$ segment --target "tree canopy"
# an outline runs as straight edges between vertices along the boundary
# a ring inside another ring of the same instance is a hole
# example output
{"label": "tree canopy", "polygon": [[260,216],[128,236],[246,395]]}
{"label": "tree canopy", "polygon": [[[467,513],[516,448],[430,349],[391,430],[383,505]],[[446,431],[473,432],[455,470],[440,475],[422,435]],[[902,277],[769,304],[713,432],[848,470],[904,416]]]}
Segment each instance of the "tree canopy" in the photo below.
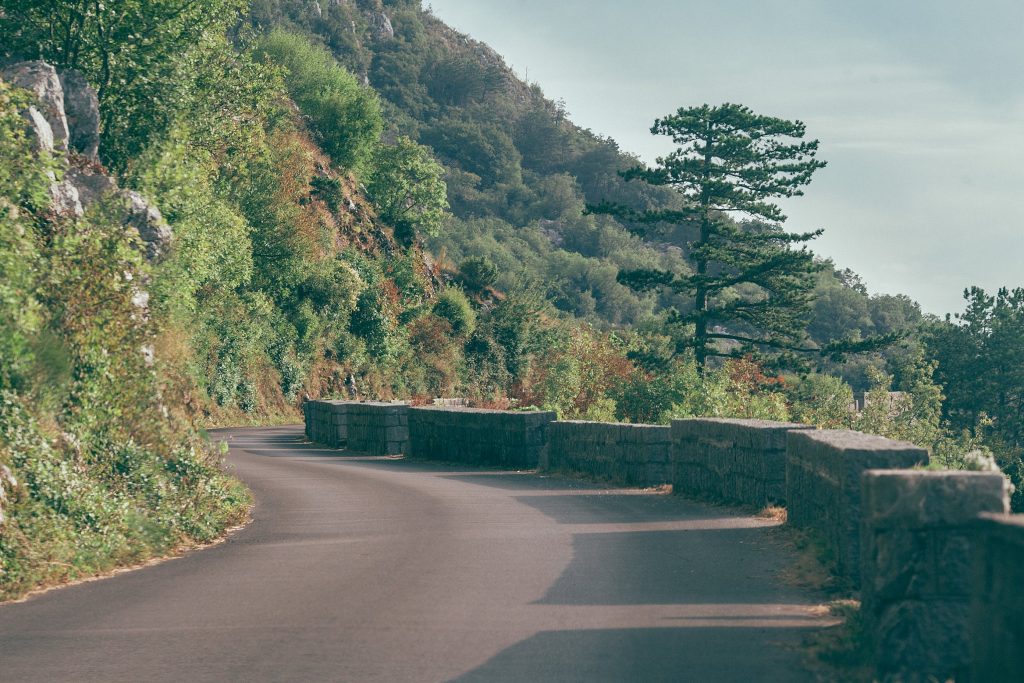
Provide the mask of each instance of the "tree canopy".
{"label": "tree canopy", "polygon": [[[687,247],[696,272],[686,273],[649,269],[623,270],[618,280],[641,291],[663,287],[692,296],[692,310],[682,315],[682,320],[695,326],[691,344],[702,367],[710,357],[740,355],[768,348],[779,351],[801,350],[810,311],[815,273],[819,268],[809,250],[793,248],[818,236],[821,231],[800,234],[784,232],[781,226],[786,218],[774,200],[802,195],[802,189],[825,163],[816,159],[818,141],[804,141],[805,124],[756,114],[743,105],[728,104],[685,108],[654,122],[652,134],[670,136],[679,148],[658,160],[656,168],[638,166],[623,172],[624,177],[674,189],[688,201],[684,208],[636,211],[617,204],[598,204],[591,211],[615,215],[646,231],[659,226],[685,224],[697,233]],[[729,214],[752,221],[739,225]]]}
{"label": "tree canopy", "polygon": [[418,235],[437,235],[448,214],[448,200],[443,168],[433,157],[429,149],[405,137],[401,137],[392,145],[382,145],[376,152],[372,171],[369,175],[367,186],[368,194],[377,206],[380,217],[395,229],[396,237],[409,243]]}

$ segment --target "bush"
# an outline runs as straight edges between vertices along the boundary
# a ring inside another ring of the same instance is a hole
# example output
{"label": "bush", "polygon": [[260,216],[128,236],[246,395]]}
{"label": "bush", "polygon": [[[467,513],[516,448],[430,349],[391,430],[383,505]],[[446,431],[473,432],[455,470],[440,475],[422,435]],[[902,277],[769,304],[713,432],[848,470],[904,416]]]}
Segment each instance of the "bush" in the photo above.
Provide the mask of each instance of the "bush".
{"label": "bush", "polygon": [[842,379],[828,375],[810,374],[794,381],[787,388],[787,396],[791,403],[791,416],[794,421],[827,429],[846,429],[850,427],[853,417],[852,409],[853,399],[852,389]]}
{"label": "bush", "polygon": [[372,90],[359,84],[356,78],[337,62],[328,50],[314,45],[302,36],[278,29],[261,38],[255,49],[256,55],[269,60],[283,68],[285,75],[284,81],[290,95],[304,115],[308,117],[324,148],[336,164],[346,169],[358,171],[364,167],[372,155],[383,128],[380,103]]}
{"label": "bush", "polygon": [[450,324],[452,333],[459,338],[468,338],[476,328],[476,314],[462,290],[456,287],[447,287],[437,298],[433,307],[433,314],[445,320]]}
{"label": "bush", "polygon": [[460,276],[467,286],[476,291],[482,291],[495,284],[499,274],[496,266],[487,256],[475,256],[465,259],[459,266]]}
{"label": "bush", "polygon": [[45,173],[53,167],[49,158],[37,159],[27,138],[25,122],[19,113],[30,101],[26,92],[14,90],[0,80],[0,388],[28,389],[35,363],[34,341],[39,339],[42,312],[36,299],[37,277],[41,266],[39,253],[34,242],[33,220],[26,208],[47,206],[49,181]]}

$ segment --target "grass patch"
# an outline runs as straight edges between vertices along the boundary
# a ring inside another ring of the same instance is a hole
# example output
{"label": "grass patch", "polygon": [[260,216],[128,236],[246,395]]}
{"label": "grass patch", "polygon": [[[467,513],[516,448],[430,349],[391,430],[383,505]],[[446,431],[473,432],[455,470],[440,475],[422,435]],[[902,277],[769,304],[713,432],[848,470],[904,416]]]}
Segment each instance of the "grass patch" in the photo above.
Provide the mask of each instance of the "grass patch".
{"label": "grass patch", "polygon": [[776,538],[789,548],[794,559],[781,573],[781,578],[791,585],[823,591],[829,598],[838,599],[852,597],[852,587],[848,578],[838,575],[835,571],[835,558],[825,542],[813,531],[796,529],[783,523],[772,531]]}
{"label": "grass patch", "polygon": [[[770,531],[789,551],[793,561],[780,572],[780,579],[791,585],[824,593],[827,600],[821,607],[821,613],[842,619],[841,624],[810,632],[804,642],[805,665],[819,681],[842,683],[859,683],[873,681],[871,638],[859,602],[855,598],[849,579],[835,574],[835,557],[820,537],[813,532],[782,525]],[[768,507],[762,514],[770,518],[777,518],[780,513]]]}
{"label": "grass patch", "polygon": [[89,432],[53,434],[39,424],[18,401],[5,394],[0,402],[0,465],[9,476],[4,475],[0,530],[0,600],[17,599],[41,588],[75,582],[120,568],[134,566],[216,541],[247,519],[253,498],[244,485],[224,472],[221,451],[194,434],[168,434],[166,441],[146,444],[104,433]]}
{"label": "grass patch", "polygon": [[786,522],[788,517],[786,507],[775,505],[768,505],[758,512],[755,516],[759,518],[768,520],[782,524]]}
{"label": "grass patch", "polygon": [[831,602],[826,606],[830,615],[842,618],[843,622],[836,626],[812,632],[805,642],[807,665],[819,680],[840,683],[870,683],[873,679],[871,638],[859,602],[851,599],[839,599]]}

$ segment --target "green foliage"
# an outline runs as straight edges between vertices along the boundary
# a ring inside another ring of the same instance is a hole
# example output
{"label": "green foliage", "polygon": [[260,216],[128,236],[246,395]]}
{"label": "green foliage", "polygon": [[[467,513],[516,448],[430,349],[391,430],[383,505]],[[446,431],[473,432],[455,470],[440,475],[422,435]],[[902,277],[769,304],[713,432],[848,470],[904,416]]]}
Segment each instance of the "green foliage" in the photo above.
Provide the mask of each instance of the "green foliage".
{"label": "green foliage", "polygon": [[926,330],[925,343],[929,355],[936,360],[935,377],[946,396],[942,414],[955,431],[974,435],[983,434],[982,444],[995,453],[996,461],[1013,479],[1017,489],[1014,505],[1016,510],[1024,509],[1024,427],[1020,418],[1024,403],[1024,306],[1024,289],[1001,289],[991,296],[977,286],[963,292],[966,304],[964,313],[933,324]]}
{"label": "green foliage", "polygon": [[16,598],[39,585],[72,580],[165,553],[184,542],[204,542],[216,538],[227,527],[245,518],[250,500],[246,490],[223,473],[213,452],[203,443],[189,439],[163,454],[129,440],[110,441],[67,434],[55,445],[16,394],[0,393],[0,465],[8,467],[13,477],[0,484],[8,488],[0,546],[0,599]]}
{"label": "green foliage", "polygon": [[813,373],[795,379],[787,388],[787,396],[790,403],[791,418],[796,422],[812,425],[825,429],[849,429],[854,417],[852,409],[854,397],[850,386],[839,378],[828,375]]}
{"label": "green foliage", "polygon": [[193,145],[187,130],[179,126],[160,144],[153,147],[136,162],[133,184],[157,203],[173,231],[174,243],[170,259],[159,268],[153,288],[157,306],[176,307],[179,316],[195,315],[198,297],[212,296],[224,290],[234,290],[248,283],[252,277],[253,263],[249,225],[234,206],[223,199],[215,188],[216,167],[209,154]]}
{"label": "green foliage", "polygon": [[456,287],[448,287],[437,296],[433,308],[433,314],[448,322],[454,335],[461,338],[467,338],[476,330],[476,314],[464,292]]}
{"label": "green foliage", "polygon": [[[82,219],[54,219],[43,200],[50,160],[31,158],[20,128],[13,126],[0,144],[0,152],[21,175],[4,186],[0,262],[4,269],[4,283],[17,289],[4,290],[4,304],[18,304],[22,314],[0,318],[0,339],[30,339],[31,343],[3,345],[4,386],[0,398],[0,463],[3,493],[0,497],[0,598],[16,597],[41,584],[70,580],[167,552],[181,544],[211,540],[245,516],[249,500],[244,488],[221,471],[216,461],[187,428],[167,413],[161,376],[144,353],[157,341],[157,324],[139,308],[141,286],[149,276],[137,234],[126,232],[121,221],[123,209],[117,196],[96,204]],[[24,102],[15,98],[2,101],[0,125],[9,121]],[[28,269],[14,268],[17,259]]]}
{"label": "green foliage", "polygon": [[729,359],[722,367],[706,368],[702,372],[692,356],[684,355],[660,365],[657,373],[639,368],[609,392],[617,404],[617,414],[620,419],[643,423],[667,423],[671,418],[710,417],[788,420],[790,416],[785,395],[779,390],[781,383],[779,378],[765,376],[757,364],[747,359]]}
{"label": "green foliage", "polygon": [[529,287],[511,293],[494,307],[482,321],[481,329],[503,349],[504,363],[510,377],[514,379],[523,379],[528,372],[532,355],[532,351],[543,346],[545,340],[541,316],[549,306],[541,291]]}
{"label": "green foliage", "polygon": [[854,422],[853,428],[897,440],[904,440],[926,447],[931,447],[943,434],[940,423],[942,399],[941,389],[932,380],[933,365],[922,360],[918,368],[918,376],[907,392],[892,393],[892,377],[884,374],[875,375],[872,389],[865,395],[866,406]]}
{"label": "green foliage", "polygon": [[[692,296],[692,311],[682,318],[695,326],[692,345],[701,368],[714,356],[739,357],[761,349],[792,351],[800,349],[812,300],[813,274],[819,267],[806,249],[794,250],[791,245],[807,242],[821,233],[796,234],[783,232],[781,224],[786,218],[773,200],[802,195],[801,187],[809,183],[814,172],[826,164],[815,159],[818,141],[804,142],[804,124],[758,115],[740,105],[688,107],[655,122],[651,133],[670,136],[679,148],[659,160],[657,168],[635,167],[625,172],[624,177],[674,189],[689,203],[685,209],[636,211],[620,205],[604,204],[593,207],[594,212],[611,214],[647,227],[686,224],[694,225],[699,233],[686,247],[697,271],[691,274],[647,268],[620,272],[619,281],[641,291],[663,287]],[[742,228],[724,216],[734,211],[759,221]],[[722,343],[732,344],[735,348],[723,348]]]}
{"label": "green foliage", "polygon": [[777,379],[764,376],[756,363],[746,359],[731,359],[721,367],[701,372],[698,364],[687,362],[680,365],[679,370],[684,387],[682,399],[672,406],[670,417],[714,417],[759,419],[788,421],[789,414],[784,395],[776,389]]}
{"label": "green foliage", "polygon": [[109,0],[99,3],[76,0],[20,0],[3,2],[0,18],[0,45],[6,56],[45,60],[55,65],[81,70],[98,91],[100,97],[105,159],[116,168],[122,168],[181,113],[201,99],[186,86],[195,82],[196,53],[211,46],[210,39],[223,45],[223,31],[236,20],[246,3],[241,0],[215,0],[200,3],[181,0]]}
{"label": "green foliage", "polygon": [[472,256],[462,261],[459,265],[459,273],[464,283],[474,291],[480,292],[490,287],[496,283],[498,278],[498,268],[487,256]]}
{"label": "green foliage", "polygon": [[34,207],[47,206],[49,181],[45,173],[52,167],[49,159],[36,159],[25,133],[25,121],[18,112],[30,102],[25,93],[14,91],[0,80],[0,332],[0,390],[9,389],[27,390],[36,367],[34,346],[41,332],[42,316],[36,296],[37,276],[41,263],[34,237],[33,220],[27,211]]}
{"label": "green foliage", "polygon": [[462,106],[485,99],[488,94],[498,90],[504,85],[505,73],[498,65],[484,64],[468,55],[453,54],[441,57],[427,67],[427,88],[432,98],[440,104],[449,106],[458,105]]}
{"label": "green foliage", "polygon": [[256,54],[280,66],[284,72],[284,81],[290,95],[310,122],[327,152],[338,166],[350,170],[361,170],[370,159],[383,127],[379,101],[373,91],[360,85],[354,76],[336,62],[330,52],[314,45],[302,36],[276,29],[261,39],[256,46]]}
{"label": "green foliage", "polygon": [[485,189],[499,183],[516,184],[521,181],[520,155],[510,137],[501,130],[497,130],[477,121],[453,116],[436,121],[424,131],[421,139],[443,158],[455,163],[463,170],[474,174],[480,178]]}
{"label": "green foliage", "polygon": [[614,420],[617,405],[609,390],[630,374],[634,367],[625,356],[623,343],[616,335],[598,333],[588,325],[580,325],[568,331],[564,338],[554,340],[551,348],[536,360],[524,388],[528,390],[527,403],[539,405],[545,409],[555,411],[561,419]]}
{"label": "green foliage", "polygon": [[[563,107],[547,100],[539,89],[520,82],[490,51],[475,43],[453,40],[449,29],[416,3],[386,4],[383,9],[394,27],[395,37],[381,40],[358,3],[330,3],[317,18],[305,4],[272,0],[253,3],[252,22],[265,30],[283,26],[327,46],[353,73],[366,75],[382,97],[388,125],[388,140],[406,136],[430,147],[446,169],[447,194],[455,219],[427,243],[434,253],[445,251],[455,264],[474,256],[487,257],[501,270],[494,289],[509,291],[525,280],[550,282],[559,308],[599,324],[623,325],[636,322],[653,311],[654,296],[635,294],[614,279],[621,268],[686,268],[680,255],[666,256],[667,244],[654,247],[631,237],[620,222],[604,218],[600,223],[578,216],[584,202],[608,199],[640,206],[676,206],[680,200],[664,188],[624,182],[616,173],[637,161],[621,153],[615,143],[572,125]],[[662,305],[680,305],[679,296],[664,296]],[[667,242],[680,245],[679,235],[671,235]],[[462,280],[469,293],[474,285]]]}
{"label": "green foliage", "polygon": [[394,145],[383,145],[379,147],[373,159],[372,171],[367,175],[367,192],[377,208],[381,220],[395,228],[396,237],[406,243],[412,243],[418,235],[436,236],[439,232],[448,215],[447,211],[449,207],[443,169],[432,156],[429,149],[420,145],[405,137],[400,137]]}

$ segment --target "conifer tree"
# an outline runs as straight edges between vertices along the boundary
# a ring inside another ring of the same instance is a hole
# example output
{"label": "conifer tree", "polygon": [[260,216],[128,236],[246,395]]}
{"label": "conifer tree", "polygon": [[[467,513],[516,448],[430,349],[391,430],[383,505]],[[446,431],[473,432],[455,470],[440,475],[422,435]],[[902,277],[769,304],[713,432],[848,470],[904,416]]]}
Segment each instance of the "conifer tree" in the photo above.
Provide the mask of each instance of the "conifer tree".
{"label": "conifer tree", "polygon": [[821,267],[804,245],[823,232],[791,233],[782,230],[786,218],[774,200],[803,195],[802,189],[825,163],[816,159],[818,140],[804,141],[805,124],[756,114],[743,105],[728,104],[685,108],[655,122],[651,133],[670,136],[679,148],[658,160],[656,167],[637,166],[622,173],[623,177],[674,189],[686,199],[686,209],[637,211],[620,205],[606,203],[589,207],[589,212],[611,214],[630,222],[641,233],[671,225],[687,225],[696,235],[686,246],[694,268],[692,274],[648,269],[619,272],[618,281],[640,292],[664,287],[691,298],[693,307],[675,319],[695,326],[690,343],[701,368],[713,357],[768,353],[781,354],[821,350],[830,353],[865,349],[834,343],[824,349],[808,348],[805,332],[813,301],[814,273]]}

